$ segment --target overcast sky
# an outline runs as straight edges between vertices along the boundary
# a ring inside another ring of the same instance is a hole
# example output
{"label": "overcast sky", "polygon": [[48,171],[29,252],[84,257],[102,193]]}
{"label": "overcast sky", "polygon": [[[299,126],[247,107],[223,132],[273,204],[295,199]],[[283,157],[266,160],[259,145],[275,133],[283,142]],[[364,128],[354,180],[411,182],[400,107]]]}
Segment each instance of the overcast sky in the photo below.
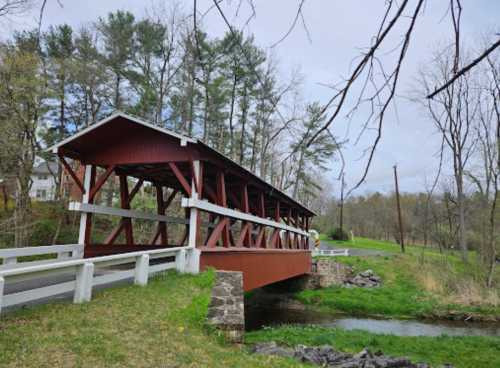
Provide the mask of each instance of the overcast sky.
{"label": "overcast sky", "polygon": [[[450,41],[450,21],[446,13],[448,1],[442,0],[427,1],[424,15],[418,21],[413,39],[402,73],[397,102],[397,116],[393,108],[385,121],[382,139],[366,182],[356,193],[379,191],[391,191],[393,187],[392,165],[398,164],[401,191],[424,191],[426,183],[431,183],[437,164],[437,156],[440,140],[424,111],[406,98],[416,84],[415,80],[418,69],[432,57],[433,49]],[[294,69],[299,68],[304,77],[303,95],[305,99],[326,102],[332,95],[332,91],[322,85],[335,83],[348,74],[353,58],[359,55],[360,48],[368,46],[384,11],[384,0],[310,0],[305,2],[304,15],[312,41],[300,25],[281,43],[273,49],[279,61],[281,74],[285,77]],[[62,8],[56,0],[48,0],[43,26],[64,23],[77,27],[119,9],[128,10],[140,17],[152,2],[135,0],[90,0],[80,1],[60,0]],[[254,34],[256,43],[260,46],[267,49],[284,35],[294,19],[299,1],[291,0],[255,0],[257,15],[243,31],[247,34]],[[352,122],[340,118],[332,129],[336,136],[349,139],[344,150],[346,165],[346,181],[351,185],[361,176],[365,161],[361,156],[374,137],[368,131],[355,146],[354,141],[366,112],[361,111]],[[462,32],[469,41],[476,39],[484,32],[498,29],[500,22],[500,0],[470,0],[462,2],[464,8],[462,24]],[[218,13],[213,9],[203,20],[204,29],[212,36],[220,38],[227,29]],[[239,0],[223,2],[223,7],[234,26],[241,30],[249,13],[245,0],[238,17],[234,16]],[[11,24],[10,28],[26,27],[37,22],[37,11]],[[333,162],[328,177],[333,181],[338,174],[340,162]],[[213,4],[212,0],[198,0],[199,11],[203,12]],[[193,0],[179,0],[186,12],[192,12]],[[392,39],[394,45],[401,39]]]}

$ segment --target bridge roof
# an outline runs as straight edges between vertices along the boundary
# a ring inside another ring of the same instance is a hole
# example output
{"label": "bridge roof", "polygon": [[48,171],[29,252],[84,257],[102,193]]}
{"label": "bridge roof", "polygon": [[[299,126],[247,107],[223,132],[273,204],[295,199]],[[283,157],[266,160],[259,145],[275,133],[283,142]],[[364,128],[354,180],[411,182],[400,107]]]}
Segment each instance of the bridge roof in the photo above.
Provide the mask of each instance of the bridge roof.
{"label": "bridge roof", "polygon": [[[271,208],[276,207],[272,200],[279,200],[281,204],[281,211],[284,215],[288,209],[292,209],[308,217],[315,216],[314,212],[228,157],[198,139],[184,135],[159,127],[140,119],[121,112],[116,112],[110,116],[84,129],[48,149],[54,153],[81,161],[82,163],[93,164],[100,166],[116,165],[117,171],[143,180],[160,183],[176,189],[179,185],[175,178],[163,164],[167,162],[177,162],[181,164],[179,167],[186,177],[191,177],[191,160],[200,160],[206,164],[204,175],[208,177],[215,177],[215,168],[222,169],[227,173],[226,186],[236,188],[243,183],[249,185],[249,194],[251,203],[258,198],[252,198],[251,187],[255,187],[266,194],[266,207]],[[238,202],[237,196],[229,189],[228,201]]]}

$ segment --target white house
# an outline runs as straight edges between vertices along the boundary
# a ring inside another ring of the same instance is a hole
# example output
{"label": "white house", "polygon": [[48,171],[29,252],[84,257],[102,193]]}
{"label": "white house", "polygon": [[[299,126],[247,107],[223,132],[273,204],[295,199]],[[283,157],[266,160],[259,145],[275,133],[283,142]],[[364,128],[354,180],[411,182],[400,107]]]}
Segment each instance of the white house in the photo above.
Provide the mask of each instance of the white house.
{"label": "white house", "polygon": [[32,181],[32,184],[30,192],[30,197],[39,201],[47,201],[54,200],[55,196],[56,184],[52,173],[57,173],[58,167],[57,163],[53,162],[48,163],[44,161],[39,161],[35,166],[31,177]]}

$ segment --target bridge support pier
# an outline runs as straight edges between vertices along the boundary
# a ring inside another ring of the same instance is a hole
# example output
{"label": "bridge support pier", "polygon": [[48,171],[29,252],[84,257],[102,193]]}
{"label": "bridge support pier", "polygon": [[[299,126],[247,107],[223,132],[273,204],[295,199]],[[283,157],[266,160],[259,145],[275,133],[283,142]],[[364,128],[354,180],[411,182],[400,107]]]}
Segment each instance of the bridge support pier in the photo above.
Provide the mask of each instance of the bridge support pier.
{"label": "bridge support pier", "polygon": [[208,311],[207,319],[209,324],[214,326],[221,331],[228,342],[237,343],[243,342],[245,322],[244,311],[243,272],[231,271],[217,271],[215,283],[212,290],[211,299]]}

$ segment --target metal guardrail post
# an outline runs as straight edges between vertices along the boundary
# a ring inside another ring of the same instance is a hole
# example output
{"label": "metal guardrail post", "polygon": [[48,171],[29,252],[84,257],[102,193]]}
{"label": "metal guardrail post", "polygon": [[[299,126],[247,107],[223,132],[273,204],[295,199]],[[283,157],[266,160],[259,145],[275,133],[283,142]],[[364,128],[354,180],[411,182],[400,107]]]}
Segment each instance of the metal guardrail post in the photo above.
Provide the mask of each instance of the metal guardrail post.
{"label": "metal guardrail post", "polygon": [[80,303],[87,302],[91,300],[92,290],[92,286],[94,269],[94,265],[95,264],[88,262],[78,267],[76,275],[76,281],[74,297],[74,303]]}
{"label": "metal guardrail post", "polygon": [[149,269],[149,261],[150,257],[148,254],[144,254],[136,258],[135,275],[134,283],[137,285],[143,286],[147,285],[148,281]]}

